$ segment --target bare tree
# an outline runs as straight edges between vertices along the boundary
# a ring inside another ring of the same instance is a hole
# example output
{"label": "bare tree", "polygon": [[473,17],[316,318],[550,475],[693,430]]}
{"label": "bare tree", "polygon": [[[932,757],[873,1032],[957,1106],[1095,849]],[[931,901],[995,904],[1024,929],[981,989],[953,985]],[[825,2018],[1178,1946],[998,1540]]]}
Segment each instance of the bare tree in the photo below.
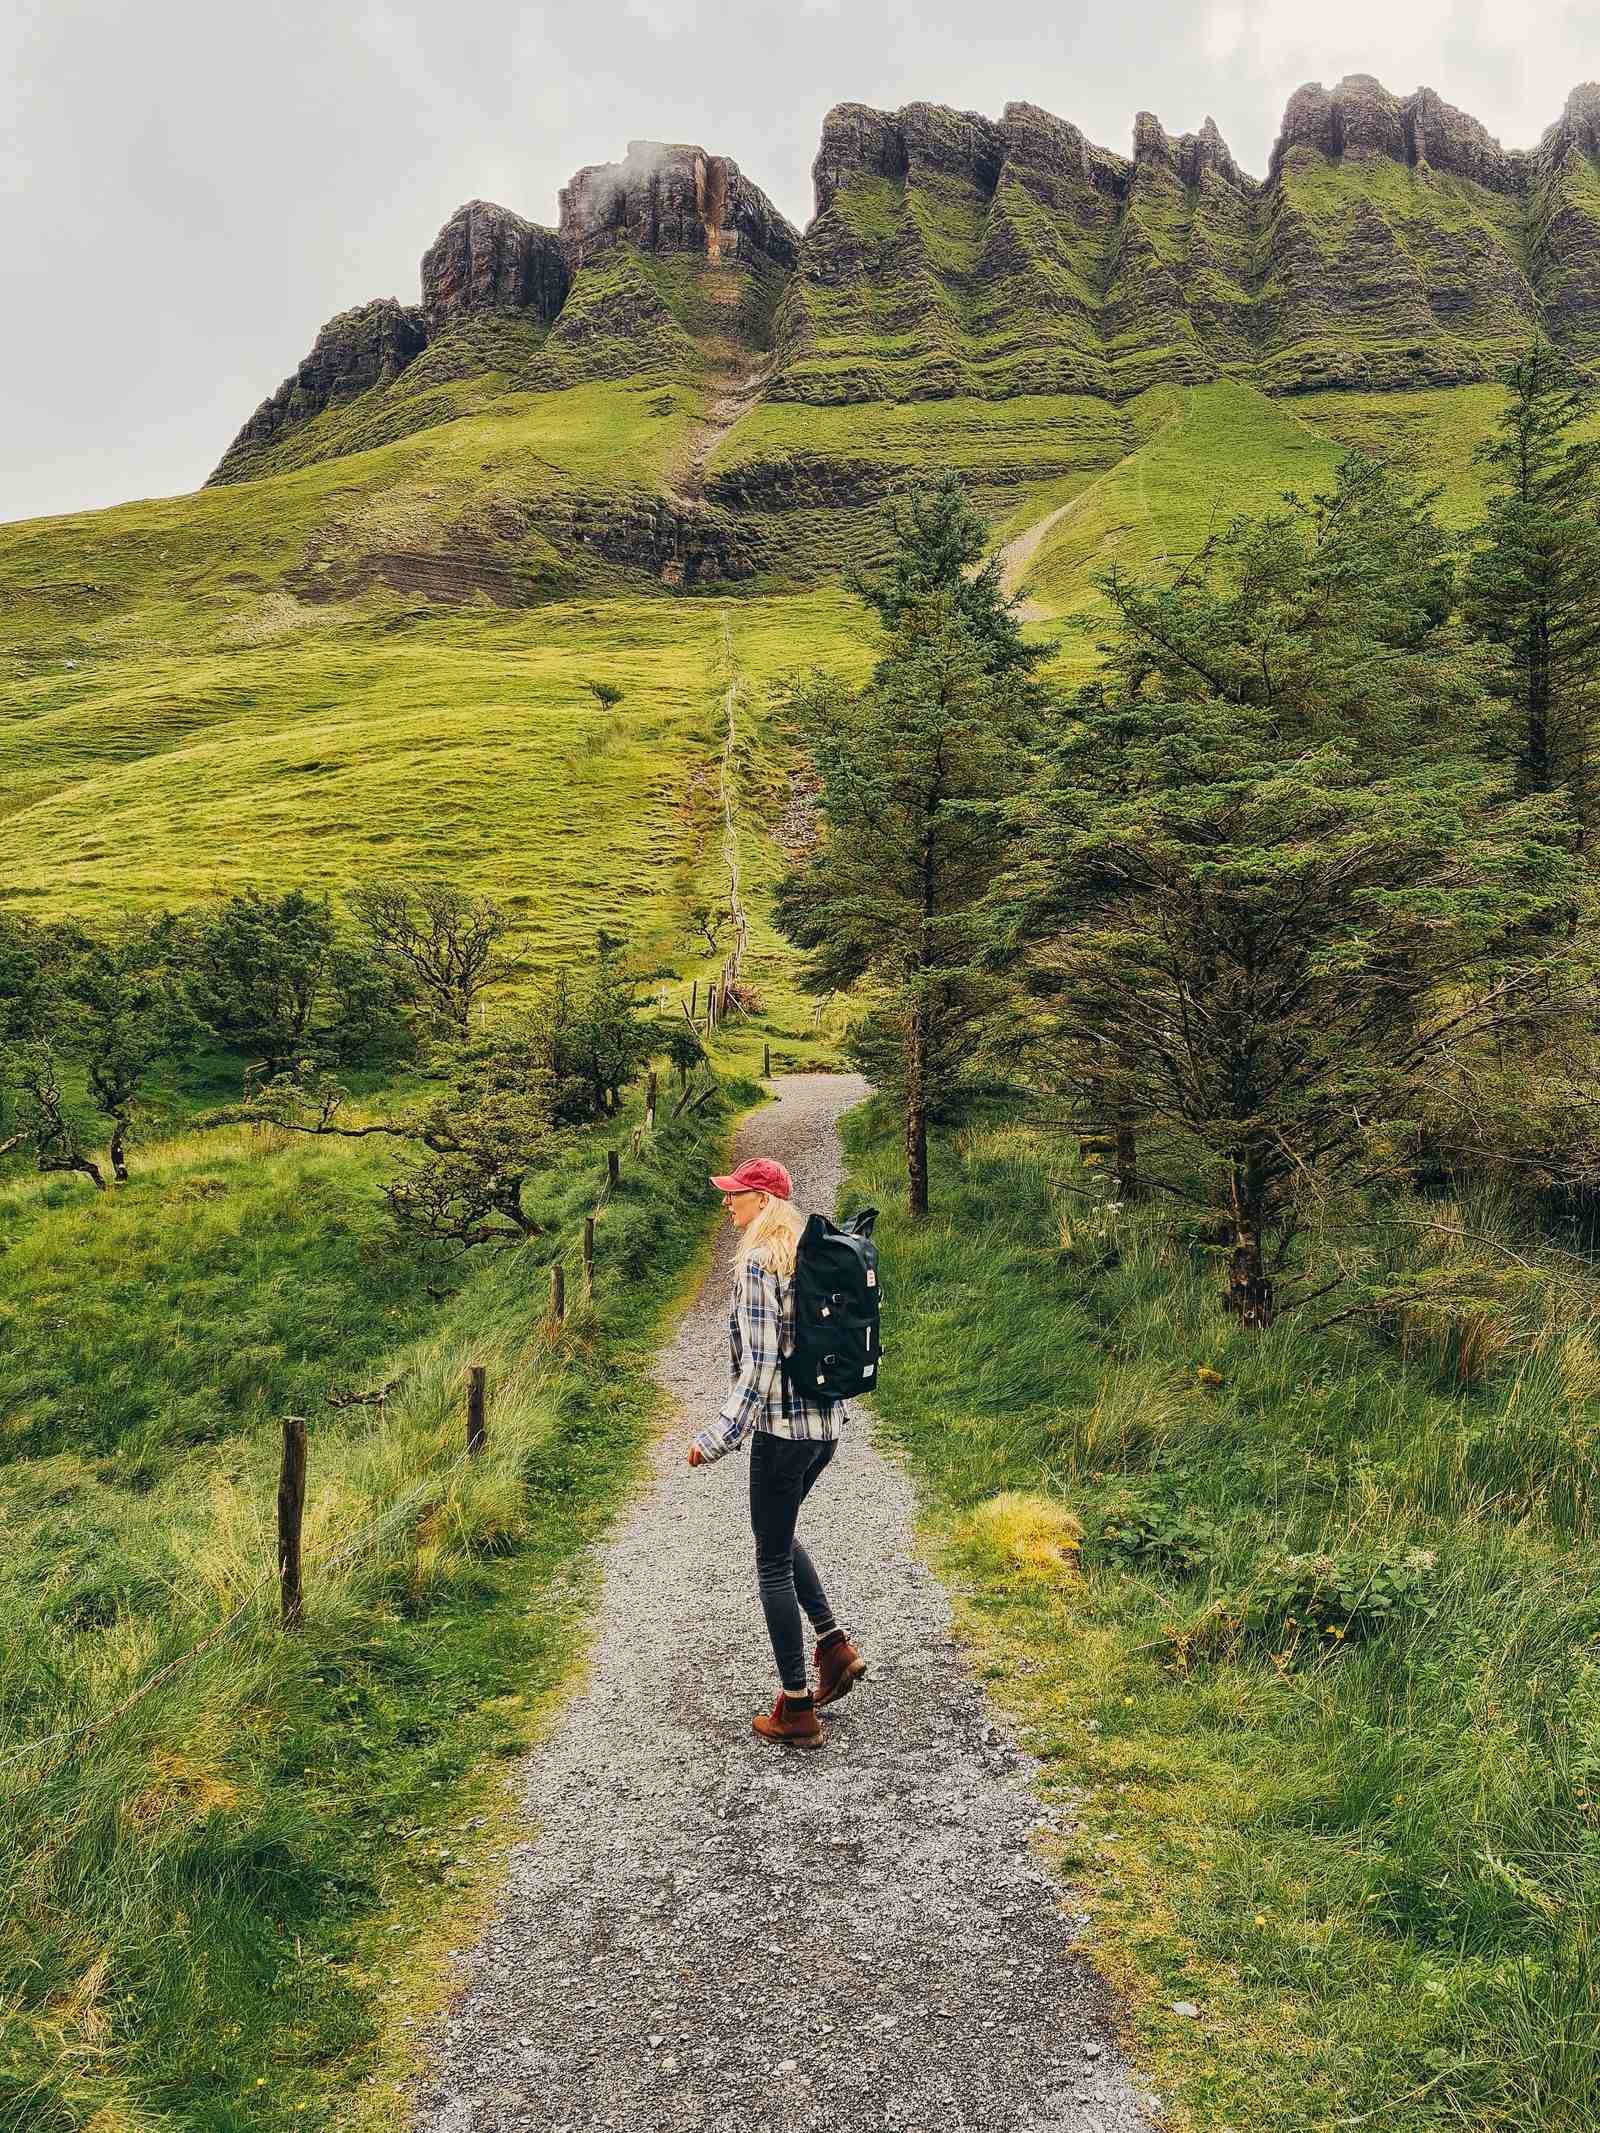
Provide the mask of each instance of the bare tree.
{"label": "bare tree", "polygon": [[54,1048],[50,1040],[41,1036],[17,1046],[10,1055],[7,1070],[19,1093],[23,1132],[5,1145],[32,1144],[37,1170],[46,1173],[76,1173],[88,1178],[98,1191],[106,1190],[106,1180],[100,1165],[87,1153],[79,1124],[67,1108],[58,1077]]}
{"label": "bare tree", "polygon": [[369,883],[356,889],[350,897],[351,908],[378,956],[413,994],[433,1008],[455,1035],[464,1040],[470,1033],[472,1007],[492,978],[496,945],[509,928],[509,916],[488,898],[472,896],[442,881]]}
{"label": "bare tree", "polygon": [[382,1188],[395,1226],[407,1242],[471,1247],[519,1245],[544,1232],[524,1204],[524,1192],[549,1154],[556,1130],[551,1117],[552,1079],[538,1056],[532,1033],[525,1025],[461,1048],[446,1064],[441,1088],[414,1119],[346,1124],[347,1090],[329,1076],[278,1077],[250,1103],[212,1114],[210,1124],[262,1117],[291,1132],[347,1138],[382,1136],[407,1145],[399,1172]]}

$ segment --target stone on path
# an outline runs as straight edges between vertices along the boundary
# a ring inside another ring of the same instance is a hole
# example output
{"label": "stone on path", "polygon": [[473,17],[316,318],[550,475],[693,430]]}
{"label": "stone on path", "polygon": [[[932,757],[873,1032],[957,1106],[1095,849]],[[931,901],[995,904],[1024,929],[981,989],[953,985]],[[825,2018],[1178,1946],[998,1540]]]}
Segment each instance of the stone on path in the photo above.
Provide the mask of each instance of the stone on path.
{"label": "stone on path", "polygon": [[[657,1367],[683,1409],[657,1445],[651,1484],[606,1546],[595,1642],[585,1679],[521,1772],[530,1835],[511,1854],[508,1886],[479,1946],[459,1958],[463,1989],[431,2034],[409,2121],[417,2133],[497,2133],[522,2126],[842,2133],[1149,2133],[1143,2098],[1109,2037],[1115,2008],[1080,1954],[1062,1892],[1029,1850],[1039,1813],[1027,1760],[960,1663],[945,1592],[914,1550],[912,1492],[900,1467],[872,1444],[868,1411],[854,1402],[849,1436],[805,1508],[800,1527],[840,1616],[868,1658],[869,1677],[823,1716],[829,1739],[820,1754],[763,1745],[748,1726],[777,1688],[756,1597],[744,1451],[692,1472],[684,1451],[726,1393],[730,1232],[724,1224],[709,1279]],[[780,1099],[744,1122],[734,1157],[771,1152],[791,1169],[801,1203],[832,1209],[841,1171],[837,1118],[866,1092],[858,1076],[808,1075],[777,1080]],[[1064,2085],[1066,2057],[1095,2059],[1090,2093]],[[893,1270],[886,1270],[884,1334],[893,1341]]]}

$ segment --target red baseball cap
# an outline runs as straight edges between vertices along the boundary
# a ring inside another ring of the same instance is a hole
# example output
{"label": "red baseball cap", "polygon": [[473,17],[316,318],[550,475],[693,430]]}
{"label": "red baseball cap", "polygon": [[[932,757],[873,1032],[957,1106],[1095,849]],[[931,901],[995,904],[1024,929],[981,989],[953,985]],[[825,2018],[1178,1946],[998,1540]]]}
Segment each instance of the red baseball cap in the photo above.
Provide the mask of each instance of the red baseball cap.
{"label": "red baseball cap", "polygon": [[767,1158],[759,1157],[744,1160],[727,1176],[712,1175],[710,1182],[723,1192],[762,1191],[774,1197],[787,1200],[792,1195],[792,1180],[789,1172],[782,1164]]}

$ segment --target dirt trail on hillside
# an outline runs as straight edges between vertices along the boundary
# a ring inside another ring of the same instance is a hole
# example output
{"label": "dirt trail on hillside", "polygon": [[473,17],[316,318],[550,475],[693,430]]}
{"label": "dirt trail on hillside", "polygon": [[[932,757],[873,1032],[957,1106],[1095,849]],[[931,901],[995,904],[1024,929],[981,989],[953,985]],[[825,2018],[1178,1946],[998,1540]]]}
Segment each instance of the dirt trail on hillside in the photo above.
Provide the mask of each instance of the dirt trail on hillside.
{"label": "dirt trail on hillside", "polygon": [[[1077,508],[1089,491],[1087,489],[1067,503],[1054,509],[1035,524],[1003,545],[998,552],[1001,568],[1001,589],[1008,598],[1016,592],[1036,551],[1052,528]],[[1023,621],[1048,619],[1049,611],[1035,601],[1024,601],[1018,611]]]}
{"label": "dirt trail on hillside", "polygon": [[[901,1466],[874,1443],[868,1410],[853,1405],[845,1442],[801,1521],[835,1605],[869,1660],[869,1678],[825,1716],[828,1738],[820,1754],[769,1748],[748,1727],[776,1688],[756,1597],[743,1452],[696,1472],[684,1463],[688,1434],[712,1416],[727,1387],[727,1302],[732,1233],[723,1227],[706,1281],[656,1368],[680,1409],[658,1443],[651,1485],[603,1552],[603,1588],[587,1678],[519,1775],[530,1827],[483,1942],[459,1959],[462,1993],[428,2039],[427,2074],[413,2086],[410,2123],[420,2133],[725,2130],[732,2133],[1150,2133],[1146,2107],[1111,2039],[1111,2001],[1074,1946],[1081,1924],[1029,1846],[1043,1812],[1029,1789],[1035,1770],[961,1664],[946,1593],[916,1552],[913,1496]],[[735,1154],[773,1153],[790,1167],[802,1202],[831,1209],[841,1176],[838,1117],[866,1091],[858,1076],[800,1075],[776,1080],[777,1099],[744,1122]]]}
{"label": "dirt trail on hillside", "polygon": [[[1002,590],[1008,597],[1016,593],[1027,573],[1028,567],[1046,537],[1056,526],[1078,510],[1101,485],[1136,459],[1139,463],[1140,501],[1148,517],[1150,513],[1145,490],[1145,453],[1174,423],[1183,420],[1186,409],[1176,409],[1165,416],[1153,434],[1135,451],[1102,472],[1076,496],[1051,511],[998,548]],[[1035,601],[1025,599],[1019,607],[1019,618],[1024,621],[1052,620],[1054,611]]]}
{"label": "dirt trail on hillside", "polygon": [[737,714],[740,686],[727,613],[721,617],[721,635],[724,663],[729,677],[724,694],[725,735],[720,761],[719,780],[724,816],[723,858],[728,877],[729,911],[735,938],[725,967],[736,979],[740,974],[748,944],[748,914],[742,899],[738,836],[734,789],[734,770],[737,741]]}
{"label": "dirt trail on hillside", "polygon": [[776,365],[771,359],[749,368],[709,380],[710,397],[704,419],[690,439],[687,457],[675,480],[674,492],[682,501],[703,501],[707,466],[715,450],[759,398]]}

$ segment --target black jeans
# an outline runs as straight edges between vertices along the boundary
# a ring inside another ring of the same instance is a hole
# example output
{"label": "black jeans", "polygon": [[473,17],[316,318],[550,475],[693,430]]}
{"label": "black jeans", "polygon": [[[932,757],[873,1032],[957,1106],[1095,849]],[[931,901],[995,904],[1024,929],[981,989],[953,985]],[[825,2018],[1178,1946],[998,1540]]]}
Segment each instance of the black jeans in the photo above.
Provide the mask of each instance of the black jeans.
{"label": "black jeans", "polygon": [[782,1686],[790,1693],[804,1694],[808,1686],[800,1608],[822,1630],[832,1626],[832,1613],[811,1559],[794,1536],[799,1508],[837,1450],[837,1440],[792,1440],[758,1428],[752,1433],[750,1463],[750,1515],[755,1538],[758,1590]]}

